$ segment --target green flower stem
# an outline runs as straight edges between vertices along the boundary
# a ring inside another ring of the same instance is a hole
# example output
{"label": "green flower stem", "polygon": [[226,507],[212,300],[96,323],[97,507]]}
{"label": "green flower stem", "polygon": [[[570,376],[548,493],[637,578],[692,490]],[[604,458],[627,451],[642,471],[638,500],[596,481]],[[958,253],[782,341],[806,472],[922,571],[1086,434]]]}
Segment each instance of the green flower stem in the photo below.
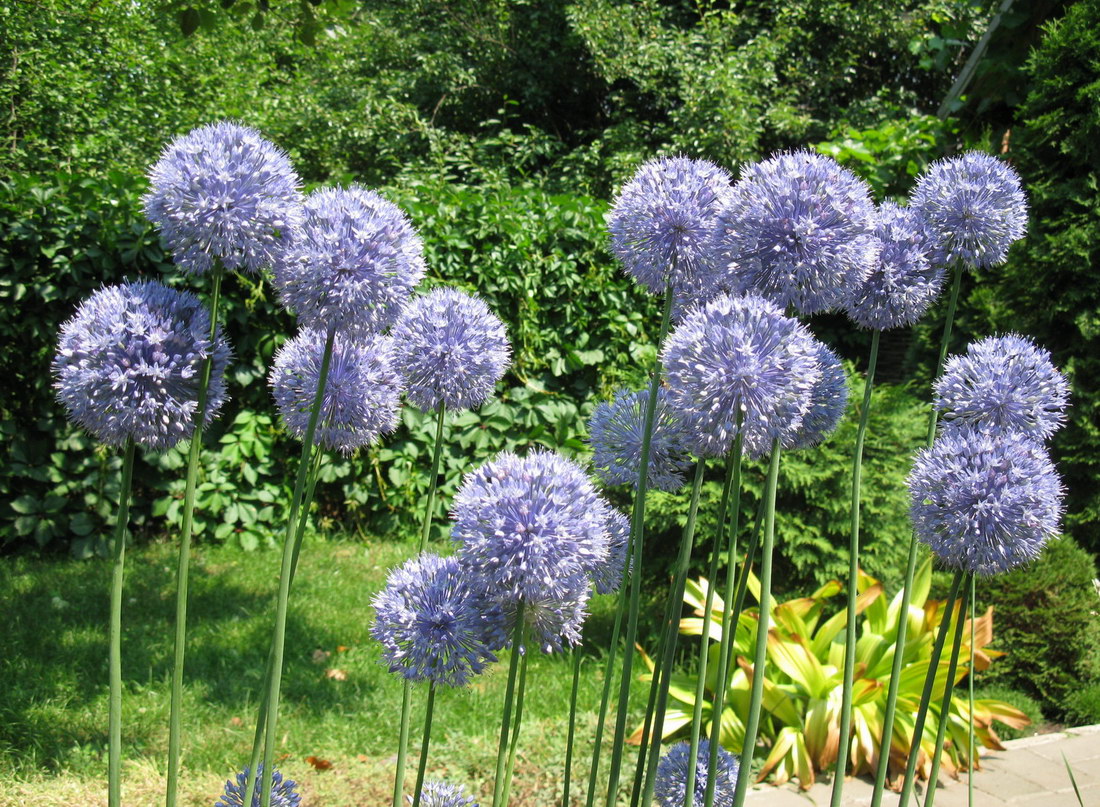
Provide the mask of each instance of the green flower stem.
{"label": "green flower stem", "polygon": [[[732,450],[727,458],[726,473],[727,481],[719,511],[718,525],[708,569],[708,588],[703,613],[703,628],[700,641],[699,665],[691,727],[687,777],[685,787],[685,807],[694,807],[694,792],[697,769],[697,760],[702,724],[702,707],[705,691],[710,644],[710,617],[713,607],[717,586],[718,564],[722,552],[729,492],[736,487],[739,495],[743,437],[742,431],[743,412],[738,410],[736,420],[736,436]],[[739,507],[739,496],[734,504],[735,510]],[[715,736],[714,743],[718,742]]]}
{"label": "green flower stem", "polygon": [[[889,751],[893,737],[896,711],[908,624],[908,613],[911,602],[912,586],[916,568],[918,544],[916,533],[911,536],[899,613],[899,620],[883,722],[883,731],[880,741],[880,752],[871,807],[881,807],[890,758]],[[935,377],[941,373],[948,349],[960,290],[963,266],[960,262],[954,266],[954,273]],[[926,437],[926,447],[930,447],[934,441],[938,416],[937,410],[933,407],[930,412],[928,429]]]}
{"label": "green flower stem", "polygon": [[947,727],[950,721],[950,709],[963,631],[963,619],[966,613],[966,595],[964,594],[959,605],[958,614],[948,671],[943,698],[941,702],[940,717],[937,734],[935,749],[932,759],[932,766],[929,776],[925,799],[924,807],[933,807],[940,765]]}
{"label": "green flower stem", "polygon": [[838,751],[831,797],[831,807],[840,807],[849,752],[855,660],[859,556],[861,481],[863,451],[872,399],[872,393],[879,349],[881,331],[875,330],[872,337],[862,405],[855,444],[853,462],[850,517],[849,565],[845,635],[845,654],[842,691],[842,701]]}
{"label": "green flower stem", "polygon": [[906,807],[914,786],[916,778],[915,773],[929,707],[944,643],[952,627],[953,614],[965,572],[960,570],[955,573],[946,604],[946,610],[934,643],[914,728],[912,744],[909,751],[904,782],[897,807]]}
{"label": "green flower stem", "polygon": [[504,784],[509,744],[509,731],[511,723],[511,714],[514,698],[517,672],[521,655],[520,649],[523,645],[525,622],[524,608],[525,604],[522,598],[518,604],[510,658],[508,676],[502,713],[501,727],[494,782],[492,807],[501,807],[501,799],[504,795]]}
{"label": "green flower stem", "polygon": [[[318,385],[303,441],[302,454],[298,469],[284,544],[273,643],[273,655],[268,692],[266,736],[265,740],[261,800],[262,807],[270,807],[273,770],[272,761],[274,757],[280,692],[285,645],[285,634],[291,576],[299,515],[304,496],[307,477],[312,466],[312,450],[332,355],[336,329],[330,328],[327,335],[319,376]],[[245,804],[251,804],[252,792],[246,794]]]}
{"label": "green flower stem", "polygon": [[[603,732],[605,724],[616,655],[621,629],[626,612],[626,603],[629,590],[625,580],[626,570],[624,570],[624,579],[620,589],[616,614],[604,672],[604,681],[593,744],[593,752],[589,770],[586,800],[586,807],[593,807],[595,799]],[[632,554],[633,539],[629,539],[628,548],[628,555]]]}
{"label": "green flower stem", "polygon": [[971,624],[968,681],[968,806],[973,807],[974,801],[973,778],[975,767],[974,691],[974,681],[976,673],[975,660],[976,591],[976,575],[972,574],[970,578],[970,618]]}
{"label": "green flower stem", "polygon": [[[399,727],[399,742],[393,794],[393,807],[402,807],[408,743],[410,730],[412,695],[412,682],[406,679],[403,684],[402,705]],[[434,444],[428,497],[422,520],[422,525],[418,552],[423,553],[426,548],[431,528],[438,479],[442,442],[442,434],[445,415],[445,404],[441,402],[437,411],[436,435]],[[414,800],[419,800],[419,786],[414,796]]]}
{"label": "green flower stem", "polygon": [[705,468],[705,460],[699,459],[696,464],[696,471],[692,487],[688,516],[682,537],[673,587],[674,601],[680,605],[673,613],[667,628],[666,641],[668,646],[663,661],[662,678],[655,711],[652,732],[653,736],[649,749],[649,757],[642,793],[641,804],[648,805],[652,798],[657,765],[660,755],[664,721],[669,693],[669,686],[679,633],[679,612],[682,607],[684,589],[689,568],[702,482]]}
{"label": "green flower stem", "polygon": [[[188,595],[189,561],[196,488],[208,389],[212,370],[212,355],[208,355],[201,366],[192,437],[189,449],[178,562],[174,661],[171,687],[166,807],[175,807],[177,799],[181,737],[182,695],[183,675],[186,642],[186,627]],[[209,339],[212,347],[217,333],[217,318],[223,269],[218,261],[212,273],[212,289],[209,309],[210,327]]]}
{"label": "green flower stem", "polygon": [[738,777],[734,795],[733,807],[742,807],[747,796],[760,717],[765,676],[767,641],[769,627],[772,563],[774,540],[776,492],[781,451],[779,438],[773,440],[765,493],[765,517],[760,576],[760,610],[753,668],[752,684],[749,711],[740,762],[741,773]]}
{"label": "green flower stem", "polygon": [[502,807],[506,807],[509,801],[513,774],[522,720],[524,699],[527,678],[528,660],[528,655],[525,651],[520,663],[516,696],[515,715],[512,728],[508,758],[504,781],[504,793],[502,799]]}
{"label": "green flower stem", "polygon": [[575,735],[576,712],[580,670],[582,655],[580,647],[574,647],[572,651],[573,657],[572,684],[571,688],[569,720],[564,776],[562,807],[569,807],[570,784],[572,763],[573,747]]}
{"label": "green flower stem", "polygon": [[422,739],[421,749],[413,798],[413,807],[420,807],[429,749],[436,691],[436,686],[433,680],[429,685]]}
{"label": "green flower stem", "polygon": [[665,292],[665,302],[650,386],[640,454],[644,461],[640,465],[631,526],[632,560],[631,564],[630,599],[615,726],[613,737],[607,796],[607,807],[614,807],[617,797],[625,739],[626,723],[629,716],[629,699],[633,658],[637,632],[644,537],[644,523],[645,503],[648,481],[648,466],[661,372],[660,351],[670,326],[673,297],[671,280]]}
{"label": "green flower stem", "polygon": [[109,807],[121,807],[121,726],[122,689],[121,666],[121,616],[126,534],[128,522],[135,450],[135,445],[131,436],[125,443],[121,473],[120,497],[113,544],[113,563],[110,596],[109,643]]}

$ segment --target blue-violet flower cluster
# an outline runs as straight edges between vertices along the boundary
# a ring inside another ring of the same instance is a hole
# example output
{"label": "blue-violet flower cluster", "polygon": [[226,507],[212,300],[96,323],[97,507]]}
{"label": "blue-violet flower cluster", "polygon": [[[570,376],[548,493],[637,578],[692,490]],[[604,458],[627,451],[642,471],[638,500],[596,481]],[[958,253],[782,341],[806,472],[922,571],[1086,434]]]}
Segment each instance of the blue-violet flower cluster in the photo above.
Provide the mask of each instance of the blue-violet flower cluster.
{"label": "blue-violet flower cluster", "polygon": [[202,365],[208,357],[213,361],[202,424],[211,422],[227,397],[224,376],[230,349],[219,328],[211,345],[209,313],[195,295],[175,290],[153,281],[101,288],[81,304],[75,315],[62,326],[57,352],[52,365],[58,397],[72,419],[108,445],[121,446],[129,438],[149,449],[166,450],[194,432]]}
{"label": "blue-violet flower cluster", "polygon": [[442,404],[450,411],[478,407],[493,391],[509,364],[510,348],[503,323],[482,300],[451,288],[437,288],[415,299],[402,311],[391,332],[394,342],[396,367],[405,379],[407,400],[425,411],[434,410]]}
{"label": "blue-violet flower cluster", "polygon": [[[678,743],[669,750],[658,764],[654,793],[658,804],[662,807],[682,807],[686,804],[696,807],[703,804],[709,775],[710,740],[704,739],[699,741],[692,798],[688,802],[686,790],[690,761],[690,745],[687,741]],[[719,745],[715,778],[713,805],[717,807],[732,807],[739,769],[739,761],[730,753]]]}
{"label": "blue-violet flower cluster", "polygon": [[792,450],[799,450],[817,445],[834,431],[846,409],[849,391],[847,376],[838,355],[824,343],[815,340],[815,354],[821,373],[820,379],[812,388],[810,394],[810,407],[797,431],[784,440],[783,447]]}
{"label": "blue-violet flower cluster", "polygon": [[[270,807],[299,807],[301,798],[296,791],[297,784],[294,780],[285,779],[279,770],[274,769],[272,775]],[[227,780],[224,793],[213,807],[244,807],[244,801],[247,791],[248,767],[241,773],[236,774],[236,782]],[[257,785],[250,807],[260,807],[262,802],[259,787],[263,774],[262,763],[257,769]]]}
{"label": "blue-violet flower cluster", "polygon": [[[421,790],[421,798],[420,803],[421,807],[479,807],[474,798],[466,796],[462,785],[453,785],[439,780],[430,780],[425,782]],[[411,796],[406,796],[411,805],[413,801]]]}
{"label": "blue-violet flower cluster", "polygon": [[310,195],[305,202],[306,218],[293,245],[275,265],[275,283],[283,303],[296,314],[304,327],[327,330],[330,326],[345,334],[359,336],[379,332],[392,324],[426,270],[421,239],[402,210],[371,190],[355,185],[347,188],[321,188]]}
{"label": "blue-violet flower cluster", "polygon": [[792,305],[805,316],[841,307],[869,275],[880,248],[872,233],[875,209],[867,184],[830,158],[804,150],[779,154],[744,168],[728,202],[719,215],[713,245],[724,285],[734,291],[757,293],[785,308]]}
{"label": "blue-violet flower cluster", "polygon": [[[353,341],[338,334],[335,339],[314,440],[326,448],[348,454],[358,448],[372,443],[382,434],[392,431],[397,427],[402,382],[393,365],[392,339],[384,336],[370,336],[361,341]],[[285,343],[275,356],[269,380],[277,406],[289,431],[300,439],[304,439],[318,387],[326,338],[323,332],[306,329]]]}
{"label": "blue-violet flower cluster", "polygon": [[[620,389],[614,393],[612,401],[598,404],[589,420],[589,441],[593,450],[593,470],[608,485],[637,485],[641,462],[643,433],[649,394],[648,390],[636,392]],[[691,463],[684,426],[678,414],[668,403],[668,391],[662,387],[658,391],[656,410],[650,444],[647,478],[649,487],[667,491],[677,490],[683,485],[684,472]]]}
{"label": "blue-violet flower cluster", "polygon": [[196,129],[169,144],[149,173],[150,189],[144,198],[145,215],[158,227],[176,262],[185,272],[204,273],[218,261],[227,268],[256,272],[273,264],[286,248],[303,219],[301,183],[284,152],[263,138],[256,130],[230,122],[220,122]]}
{"label": "blue-violet flower cluster", "polygon": [[609,506],[608,533],[609,531],[608,558],[604,563],[597,566],[591,573],[596,592],[600,594],[612,593],[618,590],[622,584],[628,564],[629,543],[631,527],[629,519],[621,512]]}

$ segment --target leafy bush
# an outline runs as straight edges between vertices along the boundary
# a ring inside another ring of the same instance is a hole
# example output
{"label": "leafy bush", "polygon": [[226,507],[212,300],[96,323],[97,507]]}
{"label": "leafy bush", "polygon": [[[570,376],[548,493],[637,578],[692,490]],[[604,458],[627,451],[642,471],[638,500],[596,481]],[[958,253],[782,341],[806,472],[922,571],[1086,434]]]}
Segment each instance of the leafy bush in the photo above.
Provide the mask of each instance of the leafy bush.
{"label": "leafy bush", "polygon": [[1024,713],[1030,721],[1029,725],[1022,728],[1017,728],[1007,725],[999,728],[999,735],[1005,741],[1033,735],[1043,721],[1043,714],[1039,703],[1024,693],[1012,689],[1008,687],[995,685],[991,686],[979,685],[984,677],[979,675],[975,690],[975,699],[995,699],[1008,704]]}
{"label": "leafy bush", "polygon": [[981,678],[984,685],[1000,684],[1025,693],[1039,702],[1045,714],[1054,719],[1064,719],[1069,712],[1068,700],[1071,694],[1100,680],[1100,601],[1093,583],[1097,573],[1095,562],[1069,535],[1050,542],[1036,562],[1003,575],[979,580],[977,590],[980,607],[992,606],[996,612],[1002,646],[1013,649],[1007,659]]}
{"label": "leafy bush", "polygon": [[1100,682],[1096,682],[1074,692],[1069,695],[1066,705],[1066,720],[1071,725],[1091,725],[1100,724]]}

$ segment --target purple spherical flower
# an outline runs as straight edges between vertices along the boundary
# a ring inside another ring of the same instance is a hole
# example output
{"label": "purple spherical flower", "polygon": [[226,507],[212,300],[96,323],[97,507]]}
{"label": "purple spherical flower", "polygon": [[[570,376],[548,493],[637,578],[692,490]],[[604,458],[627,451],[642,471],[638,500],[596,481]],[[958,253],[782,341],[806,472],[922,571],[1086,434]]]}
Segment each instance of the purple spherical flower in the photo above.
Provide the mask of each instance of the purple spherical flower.
{"label": "purple spherical flower", "polygon": [[1027,223],[1027,205],[1019,175],[1005,162],[982,152],[969,152],[960,156],[934,162],[919,179],[912,195],[911,207],[922,220],[932,242],[931,262],[944,266],[958,261],[973,268],[985,268],[1004,263],[1010,245],[1025,235]]}
{"label": "purple spherical flower", "polygon": [[[462,785],[454,785],[441,781],[426,781],[421,790],[421,798],[420,803],[421,807],[479,807],[474,798],[466,796]],[[410,796],[406,796],[410,804],[415,800]]]}
{"label": "purple spherical flower", "polygon": [[292,246],[275,265],[275,284],[283,303],[297,315],[303,326],[323,330],[335,326],[340,332],[359,336],[382,331],[393,323],[425,271],[422,241],[401,209],[371,190],[355,185],[348,188],[321,188],[310,195],[305,202],[306,218]]}
{"label": "purple spherical flower", "polygon": [[1016,432],[991,433],[967,427],[956,427],[939,435],[931,448],[919,452],[908,480],[911,497],[911,517],[917,534],[947,566],[985,575],[1003,572],[1036,557],[1048,539],[1058,532],[1063,489],[1054,467],[1043,447],[1029,437]]}
{"label": "purple spherical flower", "polygon": [[806,316],[841,306],[870,273],[880,248],[872,233],[875,208],[866,183],[828,157],[802,150],[778,155],[745,167],[717,221],[713,245],[725,285],[737,292],[754,292],[784,307],[793,306]]}
{"label": "purple spherical flower", "polygon": [[810,394],[810,408],[797,431],[783,441],[783,448],[791,450],[797,450],[812,447],[823,441],[836,427],[846,410],[849,392],[847,376],[838,355],[822,342],[816,341],[815,346],[815,355],[822,373],[820,379],[812,388]]}
{"label": "purple spherical flower", "polygon": [[992,430],[1018,431],[1039,439],[1048,439],[1063,425],[1069,398],[1069,382],[1052,364],[1049,353],[1021,335],[1010,334],[1000,337],[989,337],[970,345],[966,354],[950,358],[935,385],[935,407],[942,412],[945,426],[965,424]]}
{"label": "purple spherical flower", "polygon": [[[693,793],[690,802],[686,801],[686,790],[690,761],[690,743],[683,741],[673,746],[659,762],[657,772],[654,791],[657,803],[663,807],[684,807],[685,803],[692,805],[703,805],[709,773],[710,740],[701,739],[698,746]],[[717,769],[714,790],[714,807],[732,807],[738,777],[739,763],[736,757],[719,745],[717,760]]]}
{"label": "purple spherical flower", "polygon": [[618,591],[622,583],[628,563],[629,542],[631,529],[630,521],[624,514],[615,509],[608,507],[609,552],[607,560],[595,568],[591,574],[597,594],[606,594]]}
{"label": "purple spherical flower", "polygon": [[755,457],[768,452],[774,438],[787,438],[798,429],[811,408],[811,392],[822,376],[813,337],[808,330],[794,319],[784,316],[774,304],[754,295],[734,297],[725,294],[692,311],[668,337],[662,355],[669,388],[669,404],[680,412],[695,452],[701,456],[725,456],[731,448],[736,434],[737,412],[743,413],[744,449]]}
{"label": "purple spherical flower", "polygon": [[508,367],[510,350],[503,323],[482,300],[451,288],[438,288],[413,300],[400,314],[391,333],[394,342],[396,367],[406,380],[408,400],[425,411],[436,409],[442,402],[450,410],[476,408],[490,395]]}
{"label": "purple spherical flower", "polygon": [[213,361],[202,424],[211,422],[226,399],[224,375],[230,350],[219,326],[211,345],[209,313],[196,296],[150,281],[102,288],[82,303],[74,316],[63,325],[52,366],[58,397],[72,419],[106,444],[120,447],[129,437],[143,447],[162,451],[193,434],[203,362],[209,357]]}
{"label": "purple spherical flower", "polygon": [[912,211],[890,202],[885,202],[878,208],[874,233],[881,245],[879,256],[866,280],[856,288],[846,305],[847,314],[857,325],[874,330],[883,330],[910,325],[918,321],[941,291],[945,272],[942,264],[929,262],[930,243],[920,221]]}
{"label": "purple spherical flower", "polygon": [[464,567],[480,582],[489,597],[502,602],[519,600],[534,601],[565,578],[589,573],[608,559],[607,507],[580,466],[553,452],[537,449],[521,457],[506,451],[467,475],[454,499],[452,539],[458,544]]}
{"label": "purple spherical flower", "polygon": [[150,189],[144,198],[145,215],[158,226],[177,264],[187,272],[201,273],[211,269],[216,259],[227,268],[257,272],[273,263],[289,244],[294,230],[302,221],[301,183],[284,152],[266,140],[254,129],[230,122],[221,122],[198,128],[170,143],[149,173]]}
{"label": "purple spherical flower", "polygon": [[[587,605],[591,595],[591,581],[585,573],[579,573],[560,577],[539,587],[535,592],[522,600],[525,635],[521,652],[526,652],[529,647],[536,647],[545,653],[561,652],[565,644],[575,646],[581,644],[581,629],[588,614]],[[501,649],[512,645],[519,609],[520,601],[506,596],[500,601],[506,638],[499,644],[492,645],[493,649]]]}
{"label": "purple spherical flower", "polygon": [[723,169],[705,160],[673,157],[653,159],[642,165],[616,198],[607,218],[612,252],[636,281],[654,294],[663,294],[671,278],[675,307],[678,312],[696,302],[703,301],[717,291],[717,282],[709,243],[717,215],[730,191],[730,175]]}
{"label": "purple spherical flower", "polygon": [[[609,485],[629,484],[637,486],[642,454],[642,442],[649,390],[635,392],[622,389],[615,392],[612,401],[598,404],[589,420],[589,441],[593,450],[593,468],[597,476]],[[668,390],[659,388],[656,410],[651,439],[647,477],[649,487],[669,491],[680,489],[684,480],[683,473],[690,464],[684,424],[668,402]]]}
{"label": "purple spherical flower", "polygon": [[[276,769],[272,773],[271,794],[270,807],[298,807],[302,799],[295,789],[297,785],[295,781],[283,778],[281,772]],[[227,780],[224,793],[213,807],[244,807],[244,800],[247,793],[247,783],[249,770],[247,766],[242,773],[236,774],[236,782]],[[260,789],[263,773],[263,764],[258,766],[256,784],[251,807],[258,807],[262,804]]]}
{"label": "purple spherical flower", "polygon": [[383,659],[393,672],[399,673],[409,680],[426,680],[454,687],[465,685],[471,676],[481,672],[486,663],[496,660],[490,650],[489,644],[500,646],[504,639],[500,632],[502,625],[499,609],[487,603],[469,579],[454,556],[443,558],[426,552],[390,572],[386,587],[372,599],[377,616],[371,633],[383,646]]}
{"label": "purple spherical flower", "polygon": [[[383,336],[369,336],[360,342],[336,334],[314,441],[328,448],[347,454],[360,447],[373,443],[380,435],[394,430],[397,426],[402,382],[393,365],[393,341]],[[323,332],[306,329],[285,343],[275,356],[269,380],[277,406],[288,429],[296,438],[304,439],[318,386],[326,338]]]}

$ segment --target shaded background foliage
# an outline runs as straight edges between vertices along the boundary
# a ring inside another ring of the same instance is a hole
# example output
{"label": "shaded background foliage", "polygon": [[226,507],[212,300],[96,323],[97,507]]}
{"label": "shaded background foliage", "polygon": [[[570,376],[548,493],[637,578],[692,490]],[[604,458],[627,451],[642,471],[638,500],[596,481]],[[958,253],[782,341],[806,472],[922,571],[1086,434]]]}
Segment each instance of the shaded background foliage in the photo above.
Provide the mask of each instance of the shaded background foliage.
{"label": "shaded background foliage", "polygon": [[[87,294],[104,283],[150,275],[183,285],[139,209],[145,171],[169,138],[212,119],[231,117],[255,126],[287,150],[308,184],[357,181],[379,188],[408,211],[426,239],[430,283],[450,283],[482,295],[507,323],[517,357],[495,403],[450,420],[441,511],[463,472],[502,448],[538,442],[583,455],[584,419],[597,399],[621,384],[638,385],[653,354],[657,307],[617,271],[606,249],[602,215],[615,188],[640,161],[660,152],[707,157],[732,168],[781,148],[813,144],[868,178],[878,198],[904,196],[929,160],[972,145],[1006,151],[1023,175],[1032,203],[1031,232],[1002,268],[966,278],[955,347],[994,331],[1020,330],[1050,348],[1075,383],[1072,421],[1053,443],[1069,488],[1067,531],[1093,554],[1100,550],[1098,395],[1097,160],[1098,2],[1040,3],[1004,15],[968,91],[943,120],[935,113],[994,12],[990,3],[949,0],[880,3],[801,0],[792,3],[576,0],[238,2],[174,0],[160,4],[48,0],[0,7],[0,136],[0,316],[4,461],[0,477],[0,539],[7,550],[35,547],[93,553],[111,511],[116,461],[66,424],[51,391],[48,367],[58,326]],[[294,329],[263,279],[236,277],[228,284],[224,315],[235,350],[230,406],[209,436],[200,495],[202,540],[234,540],[248,549],[272,540],[270,526],[296,452],[274,420],[264,378],[273,351]],[[941,310],[919,328],[884,338],[880,379],[865,481],[867,565],[892,584],[908,533],[902,481],[921,434]],[[383,534],[406,534],[410,507],[425,489],[430,423],[408,410],[398,433],[377,447],[326,465],[315,517],[322,523]],[[786,461],[781,546],[786,588],[833,576],[843,566],[850,419],[823,449]],[[178,519],[181,453],[145,457],[135,524],[153,535]],[[858,370],[870,341],[837,316],[821,316],[811,326]],[[652,509],[655,554],[666,557],[687,502],[680,496],[659,496]],[[716,496],[720,471],[710,469],[707,496]],[[751,519],[753,476],[744,515]]]}

